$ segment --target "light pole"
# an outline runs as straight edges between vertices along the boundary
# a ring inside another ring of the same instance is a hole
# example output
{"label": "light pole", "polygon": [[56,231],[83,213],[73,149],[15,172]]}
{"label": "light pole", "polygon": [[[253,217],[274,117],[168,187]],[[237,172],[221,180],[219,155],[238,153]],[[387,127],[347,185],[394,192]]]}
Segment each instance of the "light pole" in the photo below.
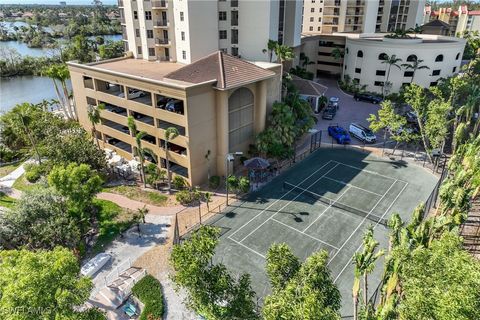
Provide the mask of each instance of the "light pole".
{"label": "light pole", "polygon": [[235,156],[239,156],[243,155],[243,152],[236,152],[234,153],[227,153],[225,160],[226,166],[225,180],[226,186],[226,204],[228,207],[228,199],[229,191],[228,186],[229,168],[229,163],[234,161],[235,157]]}

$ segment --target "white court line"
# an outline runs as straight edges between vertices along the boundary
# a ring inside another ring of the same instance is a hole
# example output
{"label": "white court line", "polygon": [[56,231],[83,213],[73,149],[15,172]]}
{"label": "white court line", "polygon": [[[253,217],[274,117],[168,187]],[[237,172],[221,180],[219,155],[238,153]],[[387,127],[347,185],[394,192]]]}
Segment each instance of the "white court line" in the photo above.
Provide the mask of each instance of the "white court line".
{"label": "white court line", "polygon": [[301,231],[297,229],[274,218],[270,219],[291,229],[292,229],[297,232],[313,239],[319,242],[329,246],[337,250],[339,249],[339,248],[322,240],[308,234],[307,234],[303,231]]}
{"label": "white court line", "polygon": [[326,211],[330,208],[349,190],[350,190],[350,187],[347,187],[344,192],[341,192],[343,193],[327,207],[314,221],[305,228],[302,232],[303,233],[309,229]]}
{"label": "white court line", "polygon": [[[228,237],[229,239],[239,231],[244,228],[244,227],[263,213],[275,204],[286,196],[294,190],[288,190],[283,196],[276,200],[271,204],[256,215],[244,224],[238,229],[230,235]],[[319,171],[325,167],[332,162],[334,161],[330,160],[307,177],[298,184],[301,184],[307,180]]]}
{"label": "white court line", "polygon": [[[383,219],[388,212],[395,203],[399,197],[403,192],[408,185],[407,181],[406,183],[405,181],[405,185],[384,213],[381,218]],[[341,271],[334,280],[334,284],[343,273],[350,263],[352,261],[353,257],[349,259],[349,260],[342,269]],[[361,244],[356,250],[355,252],[358,252],[362,246],[364,244]],[[373,229],[375,229],[378,225],[379,224],[378,222],[374,225]]]}
{"label": "white court line", "polygon": [[[338,250],[327,264],[327,266],[330,265],[330,264],[341,251],[348,242],[363,224],[367,219],[368,217],[383,199],[386,196],[384,195],[379,199],[369,212],[362,220],[359,224],[347,239],[342,245],[339,250],[339,252]],[[395,180],[388,189],[385,194],[387,194],[395,184],[398,181],[396,180]]]}
{"label": "white court line", "polygon": [[390,177],[380,174],[376,172],[364,169],[350,165],[340,162],[333,160],[332,161],[337,163],[351,168],[356,169],[360,171],[380,176],[386,178],[390,180],[400,181],[404,183],[409,183],[403,180]]}
{"label": "white court line", "polygon": [[234,239],[228,238],[230,240],[234,242],[239,245],[240,245],[254,253],[260,256],[265,259],[266,259],[266,257],[255,250],[241,243]]}
{"label": "white court line", "polygon": [[367,190],[360,187],[355,186],[345,182],[328,177],[323,177],[326,179],[331,180],[340,184],[353,188],[369,193],[379,196],[381,196],[383,195],[372,191]]}
{"label": "white court line", "polygon": [[267,222],[271,219],[279,212],[289,205],[295,200],[299,197],[306,191],[320,180],[327,174],[333,170],[339,165],[337,163],[335,166],[330,169],[323,175],[314,181],[308,188],[301,192],[291,200],[289,201],[275,213],[272,215],[266,220],[258,226],[243,238],[239,241],[241,242],[243,241],[257,230]]}

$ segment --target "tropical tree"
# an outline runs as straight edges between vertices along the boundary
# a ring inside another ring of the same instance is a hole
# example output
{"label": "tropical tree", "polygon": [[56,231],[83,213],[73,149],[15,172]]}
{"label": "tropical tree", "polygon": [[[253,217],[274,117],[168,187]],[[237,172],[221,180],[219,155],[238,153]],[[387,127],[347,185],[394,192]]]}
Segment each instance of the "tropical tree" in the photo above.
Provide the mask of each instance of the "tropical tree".
{"label": "tropical tree", "polygon": [[281,290],[285,287],[288,282],[298,271],[301,265],[300,261],[293,253],[288,245],[284,243],[279,244],[272,244],[267,253],[266,261],[266,271],[273,289],[274,290]]}
{"label": "tropical tree", "polygon": [[139,158],[140,168],[140,174],[142,182],[144,186],[145,189],[146,187],[145,168],[144,164],[145,162],[145,151],[142,146],[142,140],[144,136],[148,134],[147,133],[143,131],[138,132],[137,129],[134,117],[129,115],[128,120],[128,126],[132,134],[134,135],[136,143],[136,149],[134,155],[138,157]]}
{"label": "tropical tree", "polygon": [[302,67],[305,68],[309,65],[315,64],[315,62],[310,60],[308,56],[305,53],[301,52],[299,58],[301,62],[302,60]]}
{"label": "tropical tree", "polygon": [[169,145],[168,147],[169,142],[179,136],[179,132],[177,128],[173,127],[170,127],[165,130],[165,153],[166,161],[167,177],[168,189],[170,193],[171,191],[171,173],[169,159]]}
{"label": "tropical tree", "polygon": [[416,59],[410,63],[407,63],[400,65],[408,70],[412,70],[413,72],[411,80],[411,84],[413,81],[417,70],[427,69],[431,69],[426,65],[422,65],[422,63],[425,61],[420,59]]}
{"label": "tropical tree", "polygon": [[100,123],[101,119],[100,112],[105,109],[105,104],[101,103],[97,105],[92,105],[88,104],[87,107],[87,115],[89,120],[90,120],[92,127],[92,136],[96,141],[96,142],[99,148],[101,146],[100,145],[97,134],[96,125]]}
{"label": "tropical tree", "polygon": [[394,66],[400,70],[401,68],[399,64],[402,60],[401,58],[397,58],[396,55],[393,55],[389,56],[385,54],[385,58],[382,62],[383,64],[387,64],[387,71],[385,77],[385,79],[382,92],[383,97],[385,97],[385,90],[386,86],[389,81],[390,71],[391,73],[391,67]]}
{"label": "tropical tree", "polygon": [[267,45],[267,49],[264,49],[263,52],[266,53],[268,52],[269,60],[269,62],[272,62],[273,58],[273,54],[275,50],[278,45],[278,42],[273,40],[269,39]]}
{"label": "tropical tree", "polygon": [[343,58],[344,56],[344,51],[340,50],[340,49],[336,47],[332,50],[331,55],[335,60],[339,60]]}
{"label": "tropical tree", "polygon": [[79,276],[80,270],[78,260],[69,249],[59,247],[49,251],[43,250],[33,251],[23,250],[6,250],[0,251],[0,286],[2,290],[2,296],[0,300],[0,318],[6,320],[51,319],[107,319],[98,309],[89,309],[81,312],[79,306],[83,305],[88,299],[93,286],[90,278]]}
{"label": "tropical tree", "polygon": [[146,223],[146,222],[145,218],[147,214],[148,214],[150,210],[144,205],[142,208],[138,208],[137,211],[138,216],[140,221],[144,224]]}
{"label": "tropical tree", "polygon": [[417,34],[421,34],[423,31],[422,27],[417,24],[416,23],[415,27],[413,27],[407,30],[407,33],[413,33],[415,38],[416,38]]}
{"label": "tropical tree", "polygon": [[[59,106],[67,118],[74,120],[78,119],[74,100],[70,96],[67,85],[67,81],[70,77],[69,70],[65,64],[54,64],[43,71],[44,75],[52,79],[55,91],[59,102]],[[56,83],[59,82],[60,86]]]}
{"label": "tropical tree", "polygon": [[293,48],[290,47],[285,45],[281,45],[277,44],[275,47],[274,51],[277,58],[277,63],[279,63],[283,65],[285,61],[290,61],[294,59],[295,58],[295,54],[294,53]]}
{"label": "tropical tree", "polygon": [[381,103],[381,107],[378,111],[378,115],[370,114],[369,118],[366,120],[370,122],[370,129],[374,132],[378,132],[383,130],[384,134],[384,150],[386,143],[387,136],[388,130],[394,138],[398,145],[400,139],[400,135],[405,134],[406,130],[402,130],[402,127],[405,126],[406,122],[405,118],[397,114],[391,101],[389,100],[385,100]]}
{"label": "tropical tree", "polygon": [[206,192],[203,194],[204,200],[205,202],[207,207],[207,211],[210,212],[209,205],[209,204],[212,200],[212,193],[208,192]]}
{"label": "tropical tree", "polygon": [[14,114],[12,125],[15,126],[21,130],[29,140],[30,144],[34,151],[37,157],[38,164],[41,164],[41,156],[39,151],[39,147],[35,137],[32,131],[31,125],[33,121],[31,109],[35,107],[31,104],[27,103],[22,103]]}

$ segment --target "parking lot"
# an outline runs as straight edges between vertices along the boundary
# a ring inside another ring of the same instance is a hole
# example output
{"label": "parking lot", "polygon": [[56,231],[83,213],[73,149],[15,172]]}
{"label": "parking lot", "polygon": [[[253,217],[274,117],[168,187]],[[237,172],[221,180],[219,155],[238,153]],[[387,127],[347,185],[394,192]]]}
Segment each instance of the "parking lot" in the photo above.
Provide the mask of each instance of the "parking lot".
{"label": "parking lot", "polygon": [[[322,111],[317,116],[318,122],[315,127],[315,129],[324,131],[325,133],[323,142],[330,142],[327,131],[329,125],[338,125],[348,130],[350,123],[357,123],[367,127],[369,126],[369,122],[366,120],[370,114],[377,114],[380,105],[359,101],[355,101],[352,96],[346,94],[338,88],[337,81],[334,79],[318,79],[317,82],[328,87],[325,96],[329,98],[335,96],[340,98],[339,108],[333,120],[326,120],[322,119]],[[377,134],[377,144],[383,144],[383,134],[379,133]],[[364,143],[353,137],[351,143],[361,145]]]}

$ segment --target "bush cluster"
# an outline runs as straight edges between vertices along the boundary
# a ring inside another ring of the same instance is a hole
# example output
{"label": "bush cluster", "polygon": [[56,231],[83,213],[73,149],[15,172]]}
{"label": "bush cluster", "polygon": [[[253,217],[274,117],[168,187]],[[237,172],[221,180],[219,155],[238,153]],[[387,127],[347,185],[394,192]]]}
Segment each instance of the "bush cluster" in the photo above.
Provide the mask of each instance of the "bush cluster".
{"label": "bush cluster", "polygon": [[220,185],[220,177],[218,176],[211,176],[209,180],[209,187],[212,189],[217,189]]}
{"label": "bush cluster", "polygon": [[140,316],[140,320],[158,320],[162,319],[164,311],[164,306],[162,290],[160,282],[157,279],[150,275],[147,275],[134,285],[132,289],[132,293],[143,303],[145,307]]}
{"label": "bush cluster", "polygon": [[25,167],[25,178],[28,182],[33,183],[37,182],[41,177],[47,175],[51,169],[50,166],[45,163],[41,165],[35,164],[27,164],[23,167]]}
{"label": "bush cluster", "polygon": [[227,182],[229,190],[234,191],[232,192],[247,193],[250,189],[250,182],[248,178],[246,177],[237,177],[232,175],[227,178]]}

